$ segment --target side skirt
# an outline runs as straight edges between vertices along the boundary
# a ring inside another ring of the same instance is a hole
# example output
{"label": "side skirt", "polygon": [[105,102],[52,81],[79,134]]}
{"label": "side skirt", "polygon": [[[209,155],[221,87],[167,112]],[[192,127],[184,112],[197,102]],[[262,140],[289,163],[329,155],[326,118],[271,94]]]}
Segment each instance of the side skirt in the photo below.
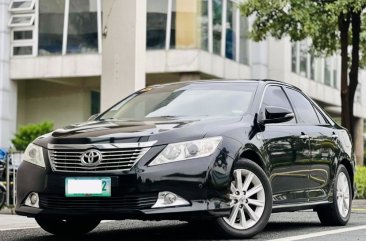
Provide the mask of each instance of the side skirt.
{"label": "side skirt", "polygon": [[313,209],[319,206],[330,204],[332,203],[328,201],[322,201],[318,202],[301,203],[287,204],[273,205],[272,212],[272,213],[281,212],[289,212],[302,210]]}

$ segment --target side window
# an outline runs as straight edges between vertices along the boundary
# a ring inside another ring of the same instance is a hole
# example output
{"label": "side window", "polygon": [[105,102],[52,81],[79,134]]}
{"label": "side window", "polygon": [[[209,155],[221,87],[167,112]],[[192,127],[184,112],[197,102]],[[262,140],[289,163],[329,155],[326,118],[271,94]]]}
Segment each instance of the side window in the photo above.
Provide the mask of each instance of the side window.
{"label": "side window", "polygon": [[[265,91],[262,103],[260,110],[260,114],[263,118],[265,114],[265,108],[268,106],[273,106],[280,107],[293,111],[290,103],[286,95],[281,87],[277,86],[269,86]],[[285,123],[296,123],[295,119],[293,119]]]}
{"label": "side window", "polygon": [[286,88],[286,90],[295,110],[296,110],[297,114],[297,118],[299,123],[310,124],[320,124],[319,121],[318,117],[315,111],[313,106],[305,96],[299,92],[292,89]]}

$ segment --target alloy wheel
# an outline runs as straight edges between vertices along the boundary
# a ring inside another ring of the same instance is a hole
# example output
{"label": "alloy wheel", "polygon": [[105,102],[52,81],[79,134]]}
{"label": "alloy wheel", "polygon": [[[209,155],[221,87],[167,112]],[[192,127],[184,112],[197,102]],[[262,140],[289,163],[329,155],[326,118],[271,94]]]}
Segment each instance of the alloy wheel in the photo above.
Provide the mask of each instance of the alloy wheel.
{"label": "alloy wheel", "polygon": [[259,178],[252,172],[248,170],[244,169],[238,169],[233,172],[234,179],[230,187],[230,192],[229,196],[231,209],[230,216],[224,218],[224,221],[233,228],[237,229],[242,230],[248,229],[254,226],[260,219],[263,214],[265,207],[265,191],[261,182]]}
{"label": "alloy wheel", "polygon": [[337,199],[337,204],[339,212],[343,218],[348,216],[349,211],[350,201],[350,197],[349,184],[348,180],[346,176],[343,172],[340,172],[338,177],[337,184],[337,193],[336,191]]}

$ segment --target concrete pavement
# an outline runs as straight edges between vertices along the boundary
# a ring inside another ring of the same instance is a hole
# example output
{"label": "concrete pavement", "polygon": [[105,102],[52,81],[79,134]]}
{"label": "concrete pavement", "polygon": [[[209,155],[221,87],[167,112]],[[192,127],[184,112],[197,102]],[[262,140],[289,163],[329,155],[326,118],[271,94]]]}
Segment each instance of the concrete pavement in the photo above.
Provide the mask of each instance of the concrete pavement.
{"label": "concrete pavement", "polygon": [[[0,210],[0,231],[9,231],[14,230],[27,229],[38,228],[38,226],[34,219],[21,216],[13,215],[12,214],[13,211],[10,209],[5,209],[7,208]],[[353,202],[352,209],[354,213],[364,214],[366,218],[366,201],[366,200],[354,200]],[[366,223],[366,219],[365,220],[365,225]]]}
{"label": "concrete pavement", "polygon": [[[93,232],[81,237],[56,237],[46,232],[39,228],[32,228],[0,231],[0,241],[102,241],[106,240],[110,241],[133,240],[223,240],[227,240],[213,230],[214,227],[202,224],[202,225],[196,223],[193,225],[185,222],[173,221],[146,221],[127,220],[123,221],[114,221],[100,224]],[[285,241],[305,240],[318,241],[328,240],[333,241],[345,240],[349,241],[366,240],[366,213],[360,213],[356,212],[352,214],[350,221],[346,227],[326,227],[321,225],[317,217],[316,213],[308,211],[290,213],[275,213],[271,217],[266,229],[250,240]]]}

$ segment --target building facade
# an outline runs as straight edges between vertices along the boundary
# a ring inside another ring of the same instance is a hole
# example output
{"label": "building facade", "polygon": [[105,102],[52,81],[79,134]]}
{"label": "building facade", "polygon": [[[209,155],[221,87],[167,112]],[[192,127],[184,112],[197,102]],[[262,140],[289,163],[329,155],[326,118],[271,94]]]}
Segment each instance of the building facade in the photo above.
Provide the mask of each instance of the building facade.
{"label": "building facade", "polygon": [[[46,120],[54,122],[56,128],[71,123],[85,121],[91,115],[105,109],[132,92],[149,85],[187,80],[221,78],[236,79],[259,78],[272,78],[296,85],[307,93],[336,118],[340,115],[340,57],[317,58],[308,53],[309,42],[291,43],[288,39],[276,40],[270,38],[260,43],[255,43],[248,40],[248,33],[253,19],[241,16],[237,4],[238,0],[141,0],[129,1],[105,0],[0,0],[0,147],[9,147],[11,139],[19,126]],[[363,120],[366,116],[365,86],[360,85],[356,96],[355,110],[357,129],[363,132]],[[358,142],[363,150],[363,136]],[[362,70],[360,79],[366,75]]]}

